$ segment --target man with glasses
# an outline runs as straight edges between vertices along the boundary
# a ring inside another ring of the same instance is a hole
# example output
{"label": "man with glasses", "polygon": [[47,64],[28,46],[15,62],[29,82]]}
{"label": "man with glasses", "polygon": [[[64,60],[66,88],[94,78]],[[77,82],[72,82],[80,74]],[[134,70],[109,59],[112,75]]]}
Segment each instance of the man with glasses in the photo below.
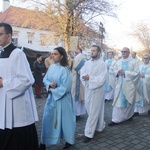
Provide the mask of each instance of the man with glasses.
{"label": "man with glasses", "polygon": [[140,97],[139,101],[135,104],[135,108],[134,112],[135,110],[134,116],[136,116],[142,113],[148,112],[149,115],[150,113],[150,65],[149,60],[150,62],[150,56],[148,55],[144,55],[143,57],[143,61],[144,63],[140,65],[140,78],[141,76],[140,81]]}
{"label": "man with glasses", "polygon": [[115,89],[113,105],[112,120],[108,125],[111,126],[116,125],[120,123],[128,120],[132,120],[132,119],[134,112],[134,108],[136,100],[138,100],[139,94],[139,81],[140,77],[139,72],[139,67],[137,62],[130,56],[130,52],[129,48],[125,47],[124,47],[121,52],[122,52],[122,58],[119,60],[117,62],[114,68],[114,70],[116,78],[116,85]]}
{"label": "man with glasses", "polygon": [[5,23],[0,23],[0,46],[4,49],[1,53],[0,60],[0,150],[38,150],[38,139],[36,130],[35,123],[38,119],[36,107],[32,87],[33,82],[34,84],[34,79],[31,72],[30,68],[25,55],[23,51],[17,48],[11,43],[12,35],[12,28],[9,24]]}

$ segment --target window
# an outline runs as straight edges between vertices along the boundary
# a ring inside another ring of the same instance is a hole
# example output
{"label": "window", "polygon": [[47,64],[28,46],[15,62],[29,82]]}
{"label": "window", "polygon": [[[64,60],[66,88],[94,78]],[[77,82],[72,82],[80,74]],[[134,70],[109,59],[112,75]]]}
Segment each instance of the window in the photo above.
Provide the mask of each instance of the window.
{"label": "window", "polygon": [[12,37],[12,43],[16,46],[18,46],[18,34],[19,32],[18,31],[14,31]]}
{"label": "window", "polygon": [[59,44],[60,36],[61,35],[57,35],[45,34],[41,33],[43,34],[40,34],[40,45],[43,46],[49,46],[47,45],[51,46],[54,46]]}
{"label": "window", "polygon": [[34,33],[30,32],[26,33],[28,34],[28,43],[31,44],[33,43]]}
{"label": "window", "polygon": [[40,44],[41,46],[45,46],[47,42],[47,38],[45,34],[40,34]]}

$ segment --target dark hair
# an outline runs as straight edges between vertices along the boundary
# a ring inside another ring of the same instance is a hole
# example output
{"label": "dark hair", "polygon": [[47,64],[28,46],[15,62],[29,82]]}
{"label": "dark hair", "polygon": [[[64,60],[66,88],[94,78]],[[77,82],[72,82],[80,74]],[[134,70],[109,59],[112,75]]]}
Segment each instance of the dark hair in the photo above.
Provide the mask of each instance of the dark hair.
{"label": "dark hair", "polygon": [[4,27],[4,29],[6,34],[11,34],[12,36],[12,31],[13,33],[12,29],[11,25],[10,25],[6,23],[0,23],[0,27]]}
{"label": "dark hair", "polygon": [[79,49],[81,54],[82,52],[82,50],[79,46],[78,51]]}
{"label": "dark hair", "polygon": [[96,45],[92,45],[92,47],[96,47],[98,52],[101,52],[101,50],[100,46]]}
{"label": "dark hair", "polygon": [[61,54],[59,55],[62,55],[63,56],[61,61],[60,62],[61,65],[65,67],[66,66],[68,66],[68,63],[67,54],[64,48],[62,47],[57,47],[53,49],[56,50]]}
{"label": "dark hair", "polygon": [[41,54],[37,54],[36,57],[37,58],[41,57],[42,55]]}
{"label": "dark hair", "polygon": [[136,54],[136,52],[134,50],[132,53]]}
{"label": "dark hair", "polygon": [[127,47],[122,48],[125,49],[130,52],[130,49]]}

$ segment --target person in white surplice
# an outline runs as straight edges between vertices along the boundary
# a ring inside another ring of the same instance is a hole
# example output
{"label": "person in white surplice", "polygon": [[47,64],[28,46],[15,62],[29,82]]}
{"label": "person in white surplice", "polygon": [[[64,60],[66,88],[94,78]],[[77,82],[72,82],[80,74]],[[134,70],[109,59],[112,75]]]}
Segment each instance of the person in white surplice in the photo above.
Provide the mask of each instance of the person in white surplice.
{"label": "person in white surplice", "polygon": [[129,48],[125,47],[124,47],[121,52],[122,52],[122,58],[116,62],[116,64],[114,68],[114,70],[116,78],[116,84],[115,88],[113,105],[112,120],[108,125],[111,126],[115,125],[122,122],[129,120],[132,120],[134,112],[134,106],[137,99],[138,101],[139,93],[138,95],[139,89],[139,82],[140,80],[139,67],[138,63],[130,56],[129,57],[130,52]]}
{"label": "person in white surplice", "polygon": [[82,53],[82,49],[80,48],[78,48],[75,52],[76,55],[73,61],[72,70],[73,77],[72,90],[72,95],[73,99],[75,102],[75,108],[76,118],[80,117],[82,115],[86,114],[84,100],[84,87],[81,81],[80,80],[80,71],[85,62],[85,58],[84,60]]}
{"label": "person in white surplice", "polygon": [[136,116],[142,113],[148,112],[149,115],[150,113],[150,65],[149,60],[150,62],[150,56],[148,55],[144,55],[143,58],[144,63],[140,64],[140,78],[141,76],[140,83],[140,97],[139,101],[135,104],[134,116]]}
{"label": "person in white surplice", "polygon": [[36,108],[32,86],[34,82],[34,79],[26,57],[24,53],[21,49],[16,48],[11,42],[12,34],[12,28],[9,24],[5,23],[0,23],[0,46],[2,47],[2,51],[0,54],[0,150],[38,150],[38,140],[37,133],[35,125],[35,121],[38,121],[37,111]]}
{"label": "person in white surplice", "polygon": [[107,56],[108,54],[108,59],[105,61],[107,66],[107,76],[105,86],[104,84],[105,90],[105,102],[111,100],[113,100],[114,94],[115,80],[115,76],[113,70],[114,70],[114,66],[116,62],[116,60],[114,58],[114,52],[112,51],[108,51]]}
{"label": "person in white surplice", "polygon": [[134,50],[131,55],[133,59],[134,59],[138,62],[136,63],[141,63],[140,59],[136,56],[136,52]]}
{"label": "person in white surplice", "polygon": [[80,73],[80,78],[85,88],[85,106],[88,116],[86,123],[85,130],[85,136],[83,142],[86,143],[90,141],[94,136],[95,131],[101,131],[105,128],[104,113],[104,95],[105,91],[104,90],[104,86],[106,79],[107,68],[106,64],[100,56],[101,54],[101,49],[99,46],[95,45],[93,45],[91,51],[91,58],[89,61],[85,62],[85,64],[82,68]]}

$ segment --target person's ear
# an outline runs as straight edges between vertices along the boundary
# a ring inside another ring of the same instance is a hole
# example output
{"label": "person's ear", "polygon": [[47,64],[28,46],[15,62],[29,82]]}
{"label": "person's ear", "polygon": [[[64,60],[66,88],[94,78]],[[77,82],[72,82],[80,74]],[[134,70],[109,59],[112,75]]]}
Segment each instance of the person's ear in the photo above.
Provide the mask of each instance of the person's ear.
{"label": "person's ear", "polygon": [[11,34],[8,34],[8,39],[11,40],[12,38]]}

